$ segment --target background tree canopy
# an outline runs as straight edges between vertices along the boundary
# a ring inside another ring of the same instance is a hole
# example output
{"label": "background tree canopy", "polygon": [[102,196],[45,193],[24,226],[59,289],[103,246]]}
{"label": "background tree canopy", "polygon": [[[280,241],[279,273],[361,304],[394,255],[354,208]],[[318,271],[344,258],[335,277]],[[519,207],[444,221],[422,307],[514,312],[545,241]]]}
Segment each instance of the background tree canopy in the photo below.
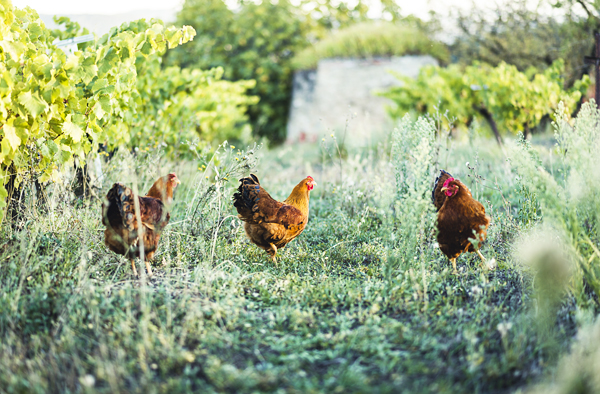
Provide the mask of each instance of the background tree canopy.
{"label": "background tree canopy", "polygon": [[261,98],[259,104],[249,108],[248,114],[256,135],[265,136],[276,143],[285,140],[286,123],[291,94],[291,85],[292,71],[289,61],[295,52],[307,45],[310,28],[308,19],[294,6],[287,0],[279,1],[276,5],[266,1],[259,4],[242,2],[236,12],[228,8],[222,0],[187,0],[178,16],[176,24],[185,23],[197,27],[198,37],[184,50],[168,54],[167,63],[188,67],[192,66],[206,69],[221,66],[225,69],[224,78],[231,80],[256,80],[256,86],[248,92]]}
{"label": "background tree canopy", "polygon": [[[259,104],[249,107],[248,113],[255,135],[268,138],[271,142],[278,143],[285,141],[287,121],[290,103],[293,72],[292,60],[295,54],[336,30],[369,20],[367,13],[369,9],[368,2],[359,1],[350,6],[347,2],[327,1],[302,1],[299,5],[287,0],[281,0],[276,3],[267,1],[257,3],[250,1],[239,1],[233,6],[228,7],[223,0],[187,0],[177,18],[176,25],[184,24],[193,26],[198,33],[194,41],[183,49],[170,51],[167,55],[165,64],[206,69],[220,66],[224,68],[224,78],[230,80],[256,80],[256,85],[248,94],[259,96]],[[381,16],[393,21],[402,21],[399,8],[393,0],[383,0]],[[409,18],[414,29],[409,32],[424,32],[419,41],[430,43],[425,26],[431,26],[415,18]],[[446,56],[441,45],[435,45],[435,51],[441,57]]]}
{"label": "background tree canopy", "polygon": [[[255,80],[256,84],[247,93],[259,98],[259,104],[248,106],[247,115],[255,136],[266,137],[272,144],[285,141],[294,69],[315,68],[320,58],[394,56],[419,53],[431,54],[443,63],[457,63],[459,68],[451,72],[460,73],[476,62],[496,67],[504,63],[529,76],[535,75],[529,69],[544,71],[560,59],[565,63],[560,77],[565,89],[570,89],[591,69],[583,63],[583,55],[593,54],[592,32],[600,26],[595,0],[571,0],[563,2],[540,1],[536,3],[524,0],[496,5],[494,10],[473,7],[466,13],[456,15],[453,21],[460,32],[451,44],[441,42],[440,15],[431,12],[429,21],[403,15],[396,0],[366,1],[303,0],[298,2],[287,0],[258,2],[247,0],[228,2],[221,0],[186,0],[175,24],[193,26],[198,33],[193,43],[167,52],[164,66],[194,67],[205,70],[223,66],[225,81]],[[552,7],[560,12],[549,13]]]}
{"label": "background tree canopy", "polygon": [[457,23],[461,33],[451,46],[453,61],[469,66],[475,60],[495,66],[503,62],[514,65],[522,72],[531,67],[543,70],[559,59],[563,59],[565,63],[564,76],[566,87],[570,87],[585,74],[589,71],[589,67],[584,65],[582,56],[593,54],[594,43],[592,37],[593,31],[599,27],[598,18],[592,14],[587,15],[577,11],[576,4],[589,3],[584,1],[574,1],[550,3],[561,10],[559,19],[542,10],[549,3],[545,1],[539,2],[533,8],[527,0],[513,1],[497,6],[492,14],[480,8],[474,8],[467,13],[458,14]]}

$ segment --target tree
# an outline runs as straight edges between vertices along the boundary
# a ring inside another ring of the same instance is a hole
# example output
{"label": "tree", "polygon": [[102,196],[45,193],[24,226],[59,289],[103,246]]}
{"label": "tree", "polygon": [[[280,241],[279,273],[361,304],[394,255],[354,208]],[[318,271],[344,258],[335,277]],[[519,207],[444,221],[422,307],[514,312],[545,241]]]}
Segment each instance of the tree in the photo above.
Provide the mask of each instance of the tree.
{"label": "tree", "polygon": [[197,28],[198,39],[194,40],[189,47],[179,51],[175,51],[167,57],[167,64],[177,64],[183,67],[195,66],[204,69],[222,66],[225,71],[224,77],[229,80],[256,80],[256,86],[248,92],[260,98],[259,104],[249,107],[248,114],[256,135],[265,136],[276,143],[284,141],[291,95],[292,69],[289,61],[297,50],[307,45],[307,35],[311,31],[309,19],[287,0],[280,0],[277,4],[266,0],[260,3],[248,2],[240,2],[237,12],[230,10],[222,0],[187,0],[178,16],[177,23],[185,23]]}
{"label": "tree", "polygon": [[260,1],[242,0],[186,0],[181,11],[178,15],[176,23],[193,26],[198,33],[194,41],[184,48],[175,49],[167,54],[165,65],[177,65],[181,67],[197,67],[204,69],[223,66],[225,79],[233,81],[243,79],[256,81],[256,86],[248,92],[259,97],[259,104],[249,107],[248,113],[255,135],[266,137],[274,143],[280,143],[285,139],[288,114],[290,105],[293,72],[292,59],[296,53],[335,31],[370,19],[369,10],[375,3],[382,12],[382,16],[392,21],[425,26],[417,18],[402,18],[396,0],[296,0]]}
{"label": "tree", "polygon": [[[565,59],[565,83],[568,88],[590,71],[583,63],[583,54],[589,54],[593,47],[592,32],[598,26],[597,21],[583,18],[570,8],[564,7],[564,15],[559,19],[547,15],[542,12],[542,6],[547,3],[541,2],[532,10],[529,6],[531,2],[521,0],[514,2],[507,2],[497,6],[492,15],[480,8],[470,9],[468,13],[458,15],[458,24],[462,33],[453,44],[451,50],[457,61],[464,65],[470,65],[474,61],[480,61],[495,66],[503,62],[517,66],[518,71],[524,71],[531,67],[542,70],[550,66],[558,59]],[[568,3],[579,3],[573,0]]]}

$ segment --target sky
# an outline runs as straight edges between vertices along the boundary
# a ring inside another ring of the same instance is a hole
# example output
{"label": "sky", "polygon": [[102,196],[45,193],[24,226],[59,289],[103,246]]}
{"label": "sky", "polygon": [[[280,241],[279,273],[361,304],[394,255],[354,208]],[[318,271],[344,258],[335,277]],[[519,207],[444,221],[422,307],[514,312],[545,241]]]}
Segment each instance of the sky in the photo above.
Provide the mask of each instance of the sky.
{"label": "sky", "polygon": [[160,9],[171,9],[180,7],[184,0],[100,0],[96,1],[84,0],[13,0],[13,5],[18,8],[22,8],[28,6],[34,9],[40,14],[94,14],[107,15],[124,13],[137,10]]}
{"label": "sky", "polygon": [[[179,9],[184,0],[103,0],[99,1],[79,0],[13,0],[13,4],[18,8],[22,8],[26,6],[36,9],[39,14],[101,14],[105,15],[125,13],[136,10],[159,9]],[[472,5],[473,0],[432,0],[428,1],[418,0],[399,0],[398,2],[405,14],[413,14],[422,17],[426,17],[428,10],[432,7],[443,13],[451,8],[456,7],[467,9]],[[478,4],[487,4],[494,3],[494,1],[484,0],[474,0]]]}

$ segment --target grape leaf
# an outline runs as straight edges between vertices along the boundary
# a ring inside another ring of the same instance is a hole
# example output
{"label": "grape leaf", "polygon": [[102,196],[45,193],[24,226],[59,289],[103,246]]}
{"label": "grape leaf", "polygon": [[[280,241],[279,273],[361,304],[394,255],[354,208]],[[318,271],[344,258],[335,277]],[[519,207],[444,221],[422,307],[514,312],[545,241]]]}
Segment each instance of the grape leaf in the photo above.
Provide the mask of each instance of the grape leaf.
{"label": "grape leaf", "polygon": [[66,134],[72,138],[75,143],[78,143],[81,139],[84,133],[84,131],[78,126],[70,121],[65,121],[63,124],[63,130]]}
{"label": "grape leaf", "polygon": [[46,112],[48,108],[48,104],[41,98],[37,92],[33,94],[29,91],[21,93],[18,97],[18,102],[26,108],[34,118],[38,117],[41,113]]}

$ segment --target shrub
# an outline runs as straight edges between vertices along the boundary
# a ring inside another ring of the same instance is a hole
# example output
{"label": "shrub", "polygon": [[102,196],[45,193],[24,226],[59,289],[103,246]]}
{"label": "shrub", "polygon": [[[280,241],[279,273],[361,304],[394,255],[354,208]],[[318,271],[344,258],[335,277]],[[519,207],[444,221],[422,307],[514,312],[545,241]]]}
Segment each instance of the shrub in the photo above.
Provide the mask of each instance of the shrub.
{"label": "shrub", "polygon": [[136,31],[114,29],[91,45],[69,56],[53,44],[52,32],[46,28],[35,11],[29,8],[16,10],[9,1],[3,0],[0,9],[0,41],[2,48],[0,55],[0,110],[2,114],[0,160],[0,208],[4,207],[8,193],[5,186],[10,183],[12,187],[18,187],[23,180],[44,182],[57,180],[62,166],[72,166],[76,159],[83,161],[86,155],[101,143],[110,142],[117,145],[128,137],[126,125],[135,111],[136,84],[136,63],[191,40],[195,33],[190,27],[166,28],[158,21],[134,23]]}
{"label": "shrub", "polygon": [[432,180],[436,171],[434,164],[437,153],[436,144],[436,131],[433,121],[420,117],[415,123],[406,115],[392,134],[392,144],[391,159],[395,166],[395,172],[397,196],[393,204],[394,214],[390,231],[391,243],[396,251],[401,252],[389,257],[386,269],[388,278],[394,268],[405,270],[411,267],[419,267],[423,269],[427,254],[424,251],[430,247],[433,228],[435,221],[434,210],[430,197]]}
{"label": "shrub", "polygon": [[185,23],[197,29],[198,37],[186,49],[169,53],[166,64],[205,69],[223,66],[225,79],[233,81],[242,80],[256,80],[256,85],[248,92],[260,98],[259,104],[249,107],[248,115],[256,135],[266,137],[275,143],[284,141],[291,95],[292,71],[290,60],[295,52],[306,45],[309,25],[299,8],[292,5],[289,0],[282,0],[276,3],[268,1],[258,2],[242,2],[237,12],[230,10],[223,0],[187,0],[177,18],[177,24]]}
{"label": "shrub", "polygon": [[565,107],[561,104],[556,114],[555,130],[556,148],[560,160],[555,170],[544,167],[529,144],[521,139],[519,145],[513,149],[511,162],[523,185],[532,193],[539,204],[543,219],[542,223],[559,234],[567,257],[573,267],[572,291],[582,306],[598,306],[598,298],[600,294],[600,252],[597,245],[600,241],[600,202],[597,197],[600,192],[600,177],[597,170],[600,166],[600,160],[597,153],[600,148],[600,136],[597,128],[600,121],[600,112],[593,101],[583,105],[577,119],[571,120]]}
{"label": "shrub", "polygon": [[327,58],[366,58],[429,54],[445,64],[449,59],[449,54],[445,46],[441,43],[433,40],[421,29],[412,25],[379,21],[381,22],[362,22],[334,32],[328,37],[303,50],[293,58],[292,64],[295,69],[315,69],[319,60]]}
{"label": "shrub", "polygon": [[434,114],[440,107],[448,110],[455,118],[454,126],[468,126],[477,118],[484,118],[500,142],[500,130],[506,129],[514,133],[524,132],[526,136],[529,131],[538,126],[543,118],[551,114],[557,109],[560,101],[570,111],[574,111],[583,93],[591,83],[587,75],[568,90],[564,89],[562,75],[565,63],[561,60],[557,60],[548,68],[541,73],[532,68],[525,73],[518,71],[516,67],[503,63],[495,67],[484,64],[477,63],[465,68],[455,65],[444,68],[433,66],[423,67],[415,80],[398,74],[402,85],[392,88],[381,94],[395,103],[388,111],[393,118],[399,119],[408,111],[414,110],[419,114]]}

